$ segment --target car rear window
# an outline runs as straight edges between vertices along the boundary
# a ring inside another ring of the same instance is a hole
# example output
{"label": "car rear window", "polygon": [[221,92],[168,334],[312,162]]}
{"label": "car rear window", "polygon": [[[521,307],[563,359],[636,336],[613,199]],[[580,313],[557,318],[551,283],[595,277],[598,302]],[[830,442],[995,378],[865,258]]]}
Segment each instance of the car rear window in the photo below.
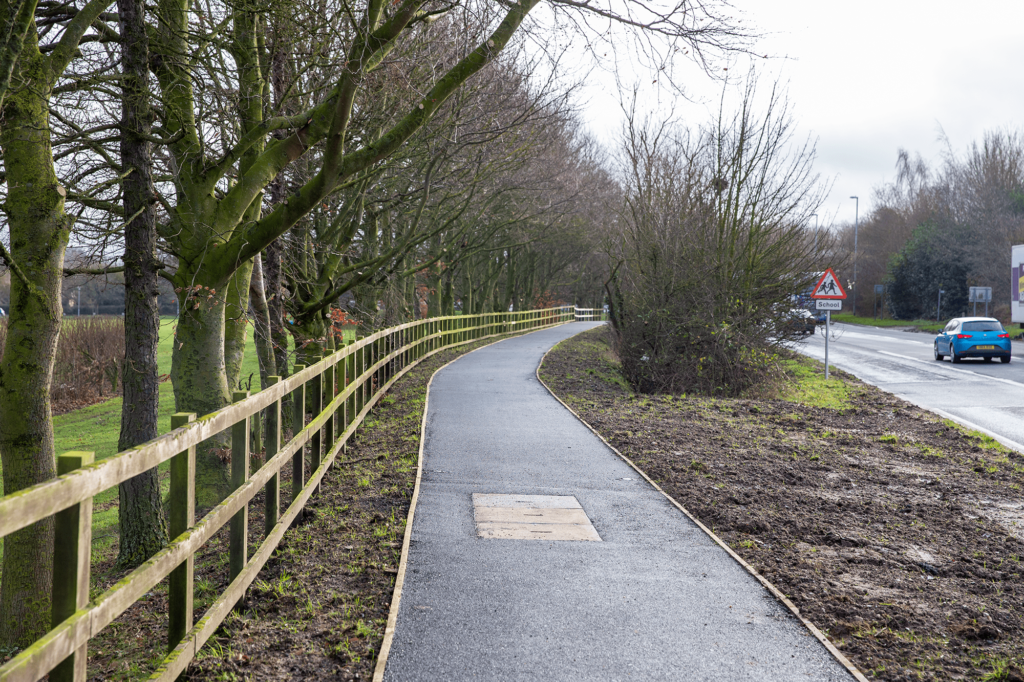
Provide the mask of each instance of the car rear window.
{"label": "car rear window", "polygon": [[963,323],[963,332],[984,332],[997,331],[1001,332],[1005,330],[999,321],[994,320],[990,321],[971,321]]}

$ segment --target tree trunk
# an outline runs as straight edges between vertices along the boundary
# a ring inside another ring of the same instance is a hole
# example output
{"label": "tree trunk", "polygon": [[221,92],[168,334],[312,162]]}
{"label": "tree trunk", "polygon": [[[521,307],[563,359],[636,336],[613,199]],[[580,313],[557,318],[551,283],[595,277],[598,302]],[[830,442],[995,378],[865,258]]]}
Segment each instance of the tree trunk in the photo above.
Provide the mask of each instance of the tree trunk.
{"label": "tree trunk", "polygon": [[296,351],[296,363],[308,366],[322,357],[327,349],[328,326],[324,317],[320,312],[310,317],[298,321],[289,327],[293,334]]}
{"label": "tree trunk", "polygon": [[[227,377],[227,385],[231,391],[239,387],[239,381],[248,382],[248,377],[240,377],[241,368],[244,356],[248,325],[249,293],[251,275],[253,268],[253,261],[248,261],[240,266],[234,273],[228,286],[225,313],[225,335],[224,339],[225,349],[225,369]],[[258,392],[257,387],[251,386],[252,392]]]}
{"label": "tree trunk", "polygon": [[[210,298],[208,294],[198,297],[188,297],[188,292],[183,289],[179,294],[180,310],[172,354],[171,378],[174,386],[176,411],[196,413],[200,418],[230,404],[224,355],[225,297],[219,291]],[[217,455],[217,450],[226,444],[226,434],[204,443],[197,451],[197,470],[196,503],[199,508],[210,508],[224,498],[228,488],[227,468]]]}
{"label": "tree trunk", "polygon": [[[61,291],[64,257],[69,237],[70,221],[64,212],[65,189],[59,186],[54,170],[48,118],[49,80],[45,60],[35,48],[35,33],[30,31],[30,43],[23,52],[14,81],[34,84],[8,93],[1,113],[0,142],[9,185],[5,209],[10,238],[10,258],[5,257],[11,270],[10,306],[5,351],[0,366],[0,456],[2,460],[4,493],[8,495],[56,476],[56,465],[51,416],[50,390],[55,352],[62,318]],[[53,520],[48,518],[5,537],[0,595],[0,647],[26,647],[49,630],[53,555]]]}
{"label": "tree trunk", "polygon": [[282,284],[282,248],[280,240],[275,240],[267,249],[264,254],[266,263],[264,286],[267,297],[270,335],[275,357],[275,365],[279,374],[283,378],[290,376],[288,365],[288,332],[285,327],[285,309],[284,290]]}
{"label": "tree trunk", "polygon": [[267,386],[267,377],[277,375],[276,362],[270,332],[270,314],[267,301],[263,274],[262,259],[258,257],[253,262],[252,275],[250,281],[250,303],[254,324],[254,337],[257,354],[259,361],[261,387]]}
{"label": "tree trunk", "polygon": [[[152,162],[149,142],[143,137],[150,134],[148,79],[148,40],[144,18],[145,7],[142,0],[118,0],[119,31],[124,38],[122,50],[122,137],[120,145],[122,169],[133,171],[121,182],[125,216],[136,216],[125,226],[125,360],[122,373],[124,395],[118,449],[122,451],[156,438],[159,434],[159,378],[157,364],[159,333],[157,237],[153,201]],[[135,568],[156,553],[167,541],[157,468],[153,468],[119,485],[119,568]]]}

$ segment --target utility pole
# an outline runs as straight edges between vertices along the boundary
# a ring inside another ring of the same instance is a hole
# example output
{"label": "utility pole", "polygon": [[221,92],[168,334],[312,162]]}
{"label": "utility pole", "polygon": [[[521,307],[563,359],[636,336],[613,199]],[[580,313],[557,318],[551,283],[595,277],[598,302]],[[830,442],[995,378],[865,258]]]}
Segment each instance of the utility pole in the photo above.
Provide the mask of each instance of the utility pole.
{"label": "utility pole", "polygon": [[853,314],[856,315],[857,294],[859,288],[857,284],[857,263],[859,220],[859,196],[851,196],[855,201],[855,231],[854,254],[853,299]]}
{"label": "utility pole", "polygon": [[936,319],[937,323],[941,321],[941,297],[945,292],[940,288],[938,292],[937,309],[937,317]]}

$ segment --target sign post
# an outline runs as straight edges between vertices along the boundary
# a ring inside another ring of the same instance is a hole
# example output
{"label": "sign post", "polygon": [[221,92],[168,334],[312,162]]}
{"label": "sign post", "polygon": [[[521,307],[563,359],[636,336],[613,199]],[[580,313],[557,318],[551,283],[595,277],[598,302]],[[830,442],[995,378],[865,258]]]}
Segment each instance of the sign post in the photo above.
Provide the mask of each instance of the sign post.
{"label": "sign post", "polygon": [[974,314],[976,317],[977,311],[977,303],[985,303],[985,316],[988,317],[988,306],[992,299],[992,287],[979,287],[973,286],[969,288],[969,302],[974,303]]}
{"label": "sign post", "polygon": [[826,310],[825,347],[825,379],[829,379],[829,350],[831,310],[842,310],[842,301],[846,299],[847,295],[833,270],[829,267],[821,276],[814,288],[810,298],[815,299],[817,310]]}

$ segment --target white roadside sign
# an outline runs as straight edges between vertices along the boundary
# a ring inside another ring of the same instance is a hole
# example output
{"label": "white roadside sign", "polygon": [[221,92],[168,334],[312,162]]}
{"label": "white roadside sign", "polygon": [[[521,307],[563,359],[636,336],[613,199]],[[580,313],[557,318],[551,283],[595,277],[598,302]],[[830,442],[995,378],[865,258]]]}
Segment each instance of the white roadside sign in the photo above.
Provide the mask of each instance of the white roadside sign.
{"label": "white roadside sign", "polygon": [[838,300],[816,299],[816,310],[823,310],[838,311],[842,309],[842,301]]}
{"label": "white roadside sign", "polygon": [[1011,321],[1017,323],[1024,323],[1024,245],[1013,245],[1011,251]]}

